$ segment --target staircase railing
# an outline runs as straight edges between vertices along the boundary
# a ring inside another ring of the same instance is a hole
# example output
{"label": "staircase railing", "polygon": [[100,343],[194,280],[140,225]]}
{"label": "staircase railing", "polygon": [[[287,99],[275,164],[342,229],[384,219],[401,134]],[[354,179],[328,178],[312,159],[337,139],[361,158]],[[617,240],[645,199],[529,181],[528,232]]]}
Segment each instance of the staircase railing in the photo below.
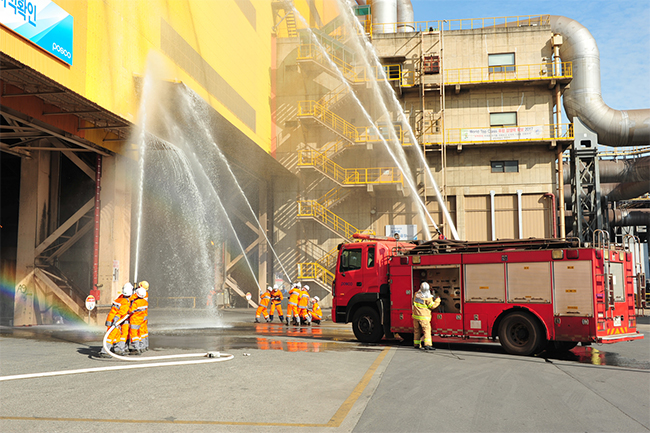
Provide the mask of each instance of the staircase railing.
{"label": "staircase railing", "polygon": [[403,176],[400,170],[396,167],[351,168],[343,168],[318,151],[310,149],[299,150],[299,166],[312,166],[314,167],[341,185],[389,184],[403,184]]}

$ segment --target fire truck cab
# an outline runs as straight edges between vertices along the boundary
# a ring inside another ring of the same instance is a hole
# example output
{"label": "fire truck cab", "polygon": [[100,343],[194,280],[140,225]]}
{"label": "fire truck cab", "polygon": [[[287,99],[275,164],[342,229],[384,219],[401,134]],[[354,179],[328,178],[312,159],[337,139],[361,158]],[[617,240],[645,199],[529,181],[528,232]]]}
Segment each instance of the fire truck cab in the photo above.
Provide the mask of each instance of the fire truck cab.
{"label": "fire truck cab", "polygon": [[397,332],[405,339],[412,338],[413,324],[411,316],[413,295],[425,280],[441,299],[441,305],[432,313],[432,333],[437,338],[462,339],[468,341],[498,340],[508,353],[523,355],[536,354],[545,349],[568,350],[579,344],[610,343],[644,338],[636,331],[635,286],[641,287],[645,284],[643,275],[635,271],[633,253],[626,248],[606,245],[602,247],[582,246],[576,241],[557,239],[538,239],[486,242],[469,242],[438,240],[419,244],[400,242],[393,239],[368,239],[364,241],[340,245],[333,291],[333,321],[340,323],[351,323],[356,337],[361,342],[376,342]]}

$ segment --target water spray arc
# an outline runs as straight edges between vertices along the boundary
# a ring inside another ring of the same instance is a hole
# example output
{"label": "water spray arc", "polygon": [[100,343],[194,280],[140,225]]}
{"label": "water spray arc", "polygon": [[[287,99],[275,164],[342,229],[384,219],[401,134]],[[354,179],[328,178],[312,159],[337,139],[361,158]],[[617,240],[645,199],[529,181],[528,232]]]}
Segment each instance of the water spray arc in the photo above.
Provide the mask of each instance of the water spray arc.
{"label": "water spray arc", "polygon": [[[392,104],[399,117],[402,124],[406,127],[411,141],[416,148],[416,152],[427,176],[433,186],[438,204],[443,212],[444,218],[448,225],[455,241],[460,239],[448,209],[440,193],[437,183],[434,178],[430,168],[414,134],[410,124],[407,120],[405,115],[388,81],[383,68],[373,47],[367,39],[363,37],[364,31],[359,21],[355,18],[350,4],[344,1],[339,0],[339,8],[345,12],[345,17],[346,21],[356,27],[357,41],[363,45],[363,49],[366,55],[364,61],[367,68],[371,68],[368,59],[372,59],[375,68],[381,75],[382,79],[377,81],[384,87],[385,93],[390,95]],[[392,131],[394,129],[388,128]]]}
{"label": "water spray arc", "polygon": [[[431,233],[425,228],[429,225],[425,222],[427,217],[432,224],[437,230],[436,224],[418,193],[416,188],[412,180],[412,176],[407,164],[400,162],[388,143],[380,133],[379,137],[389,154],[402,173],[405,173],[404,177],[411,192],[414,196],[416,200],[417,209],[423,224],[423,231],[427,240],[431,239]],[[354,92],[351,86],[339,68],[332,59],[330,55],[318,40],[305,19],[296,8],[292,6],[295,14],[302,22],[303,24],[310,32],[312,40],[329,63],[330,67],[337,73],[338,77],[346,87],[348,92],[353,98],[362,112],[367,121],[376,128],[375,123],[372,118]],[[399,146],[396,134],[392,128],[388,128],[391,135],[392,141],[397,141]]]}
{"label": "water spray arc", "polygon": [[[201,116],[200,119],[202,130],[211,145],[216,151],[221,161],[223,161],[232,180],[241,196],[244,200],[251,214],[255,220],[268,245],[290,284],[292,283],[291,279],[284,266],[283,265],[266,233],[252,207],[225,156],[221,150],[205,122],[204,123],[205,116]],[[196,107],[199,97],[186,86],[184,95],[189,99],[189,102]]]}

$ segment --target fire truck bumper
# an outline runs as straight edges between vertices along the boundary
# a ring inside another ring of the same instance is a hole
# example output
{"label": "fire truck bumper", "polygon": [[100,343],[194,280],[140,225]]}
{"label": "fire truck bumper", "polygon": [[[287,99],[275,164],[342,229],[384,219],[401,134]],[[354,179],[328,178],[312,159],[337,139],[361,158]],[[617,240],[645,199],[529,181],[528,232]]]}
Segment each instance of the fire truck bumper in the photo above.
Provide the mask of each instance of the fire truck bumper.
{"label": "fire truck bumper", "polygon": [[644,338],[644,334],[638,333],[619,334],[615,335],[610,335],[598,337],[596,342],[605,344],[621,342],[622,341],[627,341],[640,340]]}

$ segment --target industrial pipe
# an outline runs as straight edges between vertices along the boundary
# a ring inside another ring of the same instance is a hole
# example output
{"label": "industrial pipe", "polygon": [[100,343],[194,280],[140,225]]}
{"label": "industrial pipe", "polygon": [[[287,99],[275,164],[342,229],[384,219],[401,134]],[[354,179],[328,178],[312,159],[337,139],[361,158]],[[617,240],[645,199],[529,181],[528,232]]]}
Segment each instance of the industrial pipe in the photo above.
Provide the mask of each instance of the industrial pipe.
{"label": "industrial pipe", "polygon": [[628,110],[619,111],[611,108],[604,103],[601,96],[599,52],[595,40],[588,30],[575,20],[561,16],[551,16],[551,31],[562,35],[564,40],[560,48],[561,60],[573,62],[573,78],[569,86],[564,90],[564,107],[570,120],[577,116],[590,128],[598,134],[598,140],[600,144],[617,147],[622,146],[637,146],[650,144],[650,109]]}
{"label": "industrial pipe", "polygon": [[414,21],[414,14],[412,5],[411,0],[397,0],[397,33],[410,32],[415,32]]}
{"label": "industrial pipe", "polygon": [[397,11],[397,0],[373,0],[371,6],[372,15],[373,33],[396,33]]}
{"label": "industrial pipe", "polygon": [[[606,160],[600,159],[598,163],[599,169],[600,183],[606,183],[631,182],[650,181],[650,156],[620,160]],[[563,165],[563,178],[565,183],[570,183],[570,172],[567,161]]]}
{"label": "industrial pipe", "polygon": [[491,223],[491,237],[494,242],[496,239],[495,215],[495,192],[494,190],[490,190],[490,201]]}
{"label": "industrial pipe", "polygon": [[[553,232],[553,238],[557,238],[557,222],[556,203],[556,199],[554,194],[552,193],[546,193],[545,192],[544,197],[550,197],[551,199],[552,212],[553,216],[552,226]],[[565,235],[563,232],[562,239],[563,237],[564,239]],[[562,217],[564,217],[563,214],[562,212]]]}
{"label": "industrial pipe", "polygon": [[610,209],[608,213],[609,221],[616,226],[644,226],[650,225],[650,209]]}
{"label": "industrial pipe", "polygon": [[[600,186],[601,197],[602,197],[609,201],[630,200],[641,196],[646,193],[650,192],[650,185],[646,180],[641,182],[617,183],[601,183]],[[566,184],[564,191],[564,197],[565,203],[570,207],[572,203],[572,194],[570,186]]]}
{"label": "industrial pipe", "polygon": [[522,199],[522,190],[516,190],[517,195],[518,213],[518,231],[519,239],[523,239],[523,225],[522,218],[523,220]]}

